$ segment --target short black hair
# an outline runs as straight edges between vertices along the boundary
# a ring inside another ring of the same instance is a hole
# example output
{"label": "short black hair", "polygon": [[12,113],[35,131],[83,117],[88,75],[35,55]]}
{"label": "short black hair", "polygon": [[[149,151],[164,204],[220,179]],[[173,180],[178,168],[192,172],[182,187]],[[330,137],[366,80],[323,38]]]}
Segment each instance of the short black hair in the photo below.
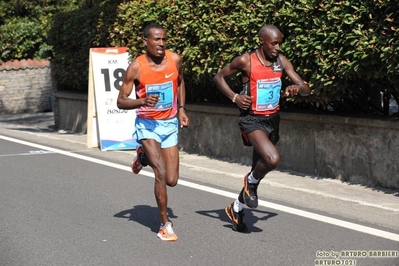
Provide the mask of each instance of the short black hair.
{"label": "short black hair", "polygon": [[148,23],[148,24],[144,26],[143,31],[143,36],[144,38],[148,38],[150,29],[154,28],[158,29],[162,29],[165,30],[163,26],[158,23],[154,22],[152,22]]}

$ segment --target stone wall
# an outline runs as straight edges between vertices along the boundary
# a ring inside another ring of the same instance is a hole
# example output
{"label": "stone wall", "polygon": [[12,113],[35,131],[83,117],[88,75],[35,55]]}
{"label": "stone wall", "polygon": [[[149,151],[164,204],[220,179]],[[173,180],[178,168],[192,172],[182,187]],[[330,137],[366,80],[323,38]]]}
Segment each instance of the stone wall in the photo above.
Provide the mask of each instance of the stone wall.
{"label": "stone wall", "polygon": [[345,117],[326,115],[317,115],[290,113],[282,113],[280,150],[283,156],[282,167],[323,177],[327,177],[372,186],[379,186],[389,188],[399,188],[399,121],[364,118]]}
{"label": "stone wall", "polygon": [[[378,186],[395,189],[399,189],[399,122],[379,119],[342,117],[281,112],[280,140],[277,146],[282,158],[279,168],[316,176],[332,178],[374,186]],[[72,92],[53,92],[53,84],[51,78],[51,70],[49,62],[45,60],[22,60],[0,64],[0,113],[21,113],[28,112],[33,113],[54,110],[55,129],[79,133],[87,133],[87,94]],[[204,155],[247,165],[251,164],[252,148],[243,146],[237,123],[239,113],[237,108],[190,104],[186,107],[191,120],[191,126],[182,130],[180,134],[180,147],[187,152]]]}
{"label": "stone wall", "polygon": [[[399,189],[399,121],[388,121],[359,118],[353,118],[324,115],[318,115],[281,112],[280,137],[277,147],[282,157],[279,168],[315,176],[331,178],[372,186],[378,186],[395,189]],[[243,146],[237,120],[239,113],[237,108],[233,108],[198,105],[187,105],[188,113],[191,120],[190,127],[182,130],[180,136],[180,145],[186,152],[199,154],[249,165],[251,164],[252,148]]]}
{"label": "stone wall", "polygon": [[86,93],[82,93],[62,91],[57,91],[54,95],[54,112],[55,128],[58,130],[62,130],[70,132],[86,134],[87,130],[87,117],[88,109],[87,105],[88,101],[88,97]]}
{"label": "stone wall", "polygon": [[[293,171],[309,175],[336,179],[358,183],[369,186],[378,186],[399,190],[399,122],[369,119],[281,112],[280,140],[277,146],[282,158],[279,170]],[[199,154],[228,161],[251,165],[252,148],[243,146],[237,123],[239,113],[237,108],[192,104],[187,104],[187,111],[191,121],[190,126],[180,131],[180,148],[189,153]],[[87,123],[87,100],[82,96],[72,96],[72,94],[56,93],[56,107],[59,111],[53,110],[59,115],[54,118],[60,129],[73,130],[74,127],[79,132],[85,132]]]}
{"label": "stone wall", "polygon": [[50,64],[48,60],[16,60],[0,64],[0,113],[6,114],[27,113],[34,113],[52,110],[52,84]]}

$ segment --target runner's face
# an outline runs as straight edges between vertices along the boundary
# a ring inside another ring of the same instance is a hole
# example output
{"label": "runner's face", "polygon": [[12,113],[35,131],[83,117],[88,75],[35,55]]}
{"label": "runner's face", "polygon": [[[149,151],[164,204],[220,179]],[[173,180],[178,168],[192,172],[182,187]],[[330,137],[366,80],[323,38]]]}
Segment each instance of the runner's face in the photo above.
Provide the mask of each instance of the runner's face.
{"label": "runner's face", "polygon": [[151,28],[149,31],[149,35],[148,38],[144,38],[144,44],[146,45],[147,49],[147,53],[151,56],[157,57],[161,57],[164,56],[165,52],[165,47],[167,39],[166,32],[164,29]]}
{"label": "runner's face", "polygon": [[270,59],[274,59],[278,57],[280,49],[280,46],[282,42],[282,36],[281,32],[277,31],[272,31],[262,35],[260,39],[261,48],[266,58]]}

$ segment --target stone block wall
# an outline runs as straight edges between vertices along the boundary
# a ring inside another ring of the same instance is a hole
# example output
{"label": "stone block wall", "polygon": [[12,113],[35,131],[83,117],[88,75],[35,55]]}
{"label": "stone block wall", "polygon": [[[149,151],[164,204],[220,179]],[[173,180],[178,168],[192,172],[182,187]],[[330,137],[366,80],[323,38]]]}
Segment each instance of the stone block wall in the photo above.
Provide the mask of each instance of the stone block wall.
{"label": "stone block wall", "polygon": [[34,113],[48,111],[52,111],[52,105],[53,85],[51,75],[50,62],[46,60],[33,60],[29,59],[20,61],[16,60],[7,62],[0,63],[0,113],[6,114],[27,113]]}
{"label": "stone block wall", "polygon": [[[281,155],[281,161],[278,169],[323,178],[332,178],[373,187],[376,186],[393,189],[399,189],[399,121],[364,118],[343,117],[328,115],[321,115],[281,112],[280,137],[277,147]],[[179,137],[179,147],[186,152],[248,165],[248,170],[252,162],[252,148],[243,146],[237,120],[239,113],[237,108],[194,104],[187,104],[187,112],[191,121],[189,127],[181,129]],[[80,133],[86,131],[87,121],[87,99],[81,95],[75,95],[63,93],[56,93],[56,100],[55,121],[59,128]]]}
{"label": "stone block wall", "polygon": [[[281,112],[280,140],[277,146],[282,158],[279,169],[358,183],[369,186],[378,186],[399,190],[399,120],[344,117]],[[0,114],[25,113],[34,113],[54,110],[55,129],[81,133],[87,133],[87,93],[65,92],[53,92],[53,85],[50,64],[47,60],[22,60],[0,64]],[[243,145],[238,127],[237,120],[239,113],[237,108],[195,104],[187,104],[187,111],[191,120],[190,127],[180,130],[180,148],[188,152],[244,164],[250,166],[252,162],[252,148]]]}
{"label": "stone block wall", "polygon": [[[280,137],[277,147],[281,155],[279,170],[291,171],[322,178],[332,178],[373,187],[378,186],[393,189],[399,189],[399,121],[395,120],[347,117],[281,112]],[[179,137],[179,144],[181,149],[189,153],[198,154],[227,161],[248,165],[248,171],[252,162],[252,148],[243,145],[237,121],[239,113],[238,109],[233,107],[223,107],[211,105],[187,104],[187,112],[191,121],[189,127],[181,129]],[[77,132],[85,132],[87,123],[87,99],[81,95],[74,95],[57,92],[55,96],[57,103],[54,111],[56,123],[60,128]]]}
{"label": "stone block wall", "polygon": [[88,95],[84,93],[63,91],[59,91],[54,93],[54,112],[55,128],[58,130],[62,130],[70,132],[87,134],[87,126],[88,104]]}
{"label": "stone block wall", "polygon": [[[321,115],[281,112],[280,137],[277,147],[281,155],[280,170],[294,171],[300,173],[326,178],[332,178],[370,186],[377,186],[399,190],[399,121],[364,118],[343,117],[328,115]],[[187,112],[191,120],[189,128],[183,128],[180,132],[180,147],[187,152],[208,156],[244,164],[250,166],[252,162],[252,148],[243,145],[237,121],[239,113],[237,108],[187,104]]]}
{"label": "stone block wall", "polygon": [[282,112],[281,117],[281,133],[278,147],[282,155],[282,161],[281,166],[288,169],[323,177],[333,178],[354,183],[358,183],[369,186],[378,186],[395,189],[399,189],[399,120],[347,117],[327,115],[288,113]]}

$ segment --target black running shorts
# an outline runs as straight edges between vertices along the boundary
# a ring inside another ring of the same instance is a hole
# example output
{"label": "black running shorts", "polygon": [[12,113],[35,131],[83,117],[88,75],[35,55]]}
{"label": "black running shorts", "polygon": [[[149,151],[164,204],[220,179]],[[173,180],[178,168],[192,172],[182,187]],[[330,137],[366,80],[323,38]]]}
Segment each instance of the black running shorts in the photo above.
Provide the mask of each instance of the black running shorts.
{"label": "black running shorts", "polygon": [[245,146],[252,146],[248,139],[247,134],[248,134],[256,130],[261,130],[267,133],[271,142],[275,145],[279,139],[279,129],[280,117],[279,113],[277,113],[267,116],[257,116],[245,114],[241,114],[238,119],[238,123],[241,131],[243,141]]}

